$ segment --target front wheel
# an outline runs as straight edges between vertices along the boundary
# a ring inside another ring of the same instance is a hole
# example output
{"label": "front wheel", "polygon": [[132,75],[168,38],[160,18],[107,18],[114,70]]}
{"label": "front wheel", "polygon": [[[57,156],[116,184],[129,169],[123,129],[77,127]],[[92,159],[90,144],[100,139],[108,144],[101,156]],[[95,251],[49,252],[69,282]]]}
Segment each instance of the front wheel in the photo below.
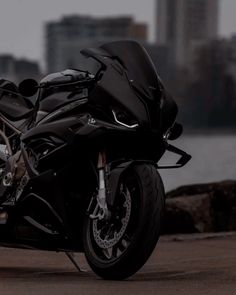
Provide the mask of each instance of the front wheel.
{"label": "front wheel", "polygon": [[134,274],[142,267],[149,257],[154,249],[158,240],[160,233],[160,228],[164,207],[164,190],[162,181],[154,166],[146,164],[141,164],[128,169],[123,175],[120,182],[114,208],[112,215],[109,221],[101,220],[93,220],[87,215],[84,224],[84,251],[89,265],[96,274],[105,279],[116,280],[124,279]]}

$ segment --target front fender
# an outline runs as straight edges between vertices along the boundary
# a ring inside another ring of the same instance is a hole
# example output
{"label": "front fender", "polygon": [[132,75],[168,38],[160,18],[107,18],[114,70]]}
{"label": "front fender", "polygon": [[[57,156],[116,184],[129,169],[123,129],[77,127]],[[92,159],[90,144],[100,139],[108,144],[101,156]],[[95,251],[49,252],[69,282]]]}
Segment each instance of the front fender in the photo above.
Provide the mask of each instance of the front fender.
{"label": "front fender", "polygon": [[126,171],[130,168],[135,165],[146,163],[154,166],[157,168],[157,164],[155,162],[144,160],[130,160],[132,161],[127,161],[120,164],[113,169],[112,170],[109,175],[107,183],[107,204],[109,209],[111,209],[113,208],[116,197],[119,184],[121,177],[125,171]]}

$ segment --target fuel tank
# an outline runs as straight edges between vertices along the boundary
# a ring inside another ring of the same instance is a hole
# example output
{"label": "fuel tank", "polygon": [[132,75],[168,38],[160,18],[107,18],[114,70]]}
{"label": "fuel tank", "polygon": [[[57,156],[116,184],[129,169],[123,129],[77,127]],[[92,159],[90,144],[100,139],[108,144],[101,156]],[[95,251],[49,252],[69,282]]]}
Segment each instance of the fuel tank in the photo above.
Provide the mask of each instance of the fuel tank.
{"label": "fuel tank", "polygon": [[[64,106],[81,99],[88,98],[88,88],[84,87],[80,85],[70,85],[65,84],[64,86],[56,87],[58,86],[50,87],[41,90],[39,96],[39,105],[36,122],[40,121],[54,111],[58,110]],[[68,84],[72,81],[73,83],[75,76],[77,80],[79,75],[81,81],[87,77],[88,74],[89,73],[75,70],[66,70],[61,72],[50,74],[40,81],[40,84],[47,83],[56,82],[60,83],[61,80],[65,81],[65,78],[68,79]]]}

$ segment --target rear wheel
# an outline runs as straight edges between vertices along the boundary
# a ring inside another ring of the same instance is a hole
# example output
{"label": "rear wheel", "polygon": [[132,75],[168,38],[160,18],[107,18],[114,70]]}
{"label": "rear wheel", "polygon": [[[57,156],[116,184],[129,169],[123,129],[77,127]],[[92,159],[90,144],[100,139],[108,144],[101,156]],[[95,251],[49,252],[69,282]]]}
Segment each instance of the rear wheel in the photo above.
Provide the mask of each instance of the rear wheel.
{"label": "rear wheel", "polygon": [[129,169],[123,175],[119,185],[119,195],[116,199],[114,209],[111,217],[109,221],[101,220],[93,220],[87,215],[84,225],[84,249],[87,260],[90,266],[95,273],[105,279],[112,279],[117,280],[124,279],[132,275],[142,267],[149,257],[154,249],[159,237],[161,221],[164,208],[164,190],[162,181],[154,166],[144,164],[135,166]]}

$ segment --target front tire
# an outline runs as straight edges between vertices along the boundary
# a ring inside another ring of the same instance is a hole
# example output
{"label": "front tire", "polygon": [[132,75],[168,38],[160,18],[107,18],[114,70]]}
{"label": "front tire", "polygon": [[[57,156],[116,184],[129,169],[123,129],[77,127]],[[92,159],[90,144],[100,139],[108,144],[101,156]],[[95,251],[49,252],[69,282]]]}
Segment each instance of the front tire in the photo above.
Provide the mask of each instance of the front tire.
{"label": "front tire", "polygon": [[121,178],[119,187],[120,195],[116,197],[115,209],[109,222],[93,220],[87,215],[84,224],[84,251],[88,262],[93,271],[99,276],[105,279],[114,280],[119,280],[127,278],[137,272],[145,263],[154,249],[159,238],[161,224],[164,208],[164,189],[162,181],[154,166],[146,164],[141,164],[128,169]]}

